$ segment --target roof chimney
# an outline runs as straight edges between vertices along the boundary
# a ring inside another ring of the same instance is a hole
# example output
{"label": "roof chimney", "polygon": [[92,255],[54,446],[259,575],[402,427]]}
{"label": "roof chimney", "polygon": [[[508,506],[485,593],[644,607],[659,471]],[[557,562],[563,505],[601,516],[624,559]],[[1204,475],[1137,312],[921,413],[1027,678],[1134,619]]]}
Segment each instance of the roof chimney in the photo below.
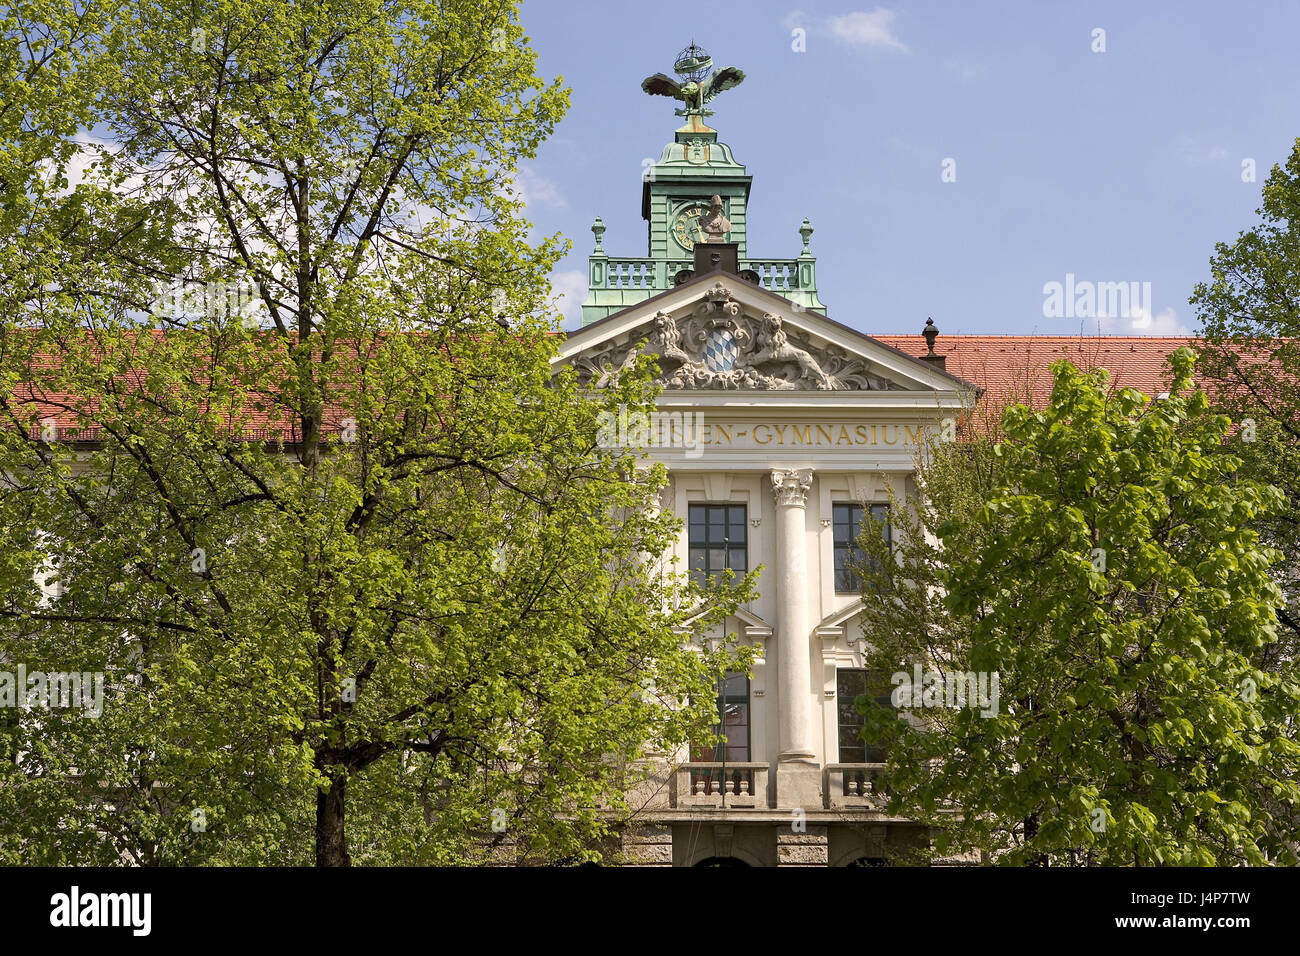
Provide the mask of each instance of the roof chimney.
{"label": "roof chimney", "polygon": [[927,345],[927,354],[919,357],[920,361],[930,363],[940,370],[946,371],[946,356],[939,354],[935,352],[935,344],[939,331],[935,325],[932,318],[928,318],[922,333]]}

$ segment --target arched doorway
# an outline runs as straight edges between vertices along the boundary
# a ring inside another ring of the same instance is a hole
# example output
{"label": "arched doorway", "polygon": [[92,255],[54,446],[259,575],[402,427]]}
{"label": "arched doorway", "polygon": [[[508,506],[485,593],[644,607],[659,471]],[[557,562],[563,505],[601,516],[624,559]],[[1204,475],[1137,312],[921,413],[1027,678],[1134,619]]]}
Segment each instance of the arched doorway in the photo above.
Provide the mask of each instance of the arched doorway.
{"label": "arched doorway", "polygon": [[693,865],[697,868],[702,867],[741,867],[748,868],[750,865],[737,858],[728,856],[712,856],[704,859]]}

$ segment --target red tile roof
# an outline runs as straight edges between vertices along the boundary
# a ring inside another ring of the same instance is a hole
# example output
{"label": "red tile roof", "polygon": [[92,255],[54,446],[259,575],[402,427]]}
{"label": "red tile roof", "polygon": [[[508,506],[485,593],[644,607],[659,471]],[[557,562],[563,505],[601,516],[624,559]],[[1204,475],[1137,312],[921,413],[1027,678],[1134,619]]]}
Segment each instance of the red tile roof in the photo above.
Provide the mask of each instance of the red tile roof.
{"label": "red tile roof", "polygon": [[[1024,401],[1038,408],[1045,404],[1051,392],[1051,365],[1064,357],[1084,369],[1103,367],[1109,370],[1113,387],[1134,387],[1151,396],[1167,389],[1170,376],[1165,363],[1167,356],[1182,346],[1195,344],[1195,339],[1184,337],[998,335],[939,334],[935,352],[946,357],[946,371],[984,389],[978,409],[985,422],[996,422],[1007,405]],[[294,440],[296,436],[289,415],[265,394],[253,408],[244,409],[241,416],[245,440]],[[98,429],[80,433],[76,425],[75,402],[62,395],[28,393],[19,397],[34,401],[27,408],[36,412],[35,418],[54,417],[57,422],[60,440],[98,439]],[[927,352],[922,335],[874,335],[875,340],[918,358]],[[341,413],[326,415],[325,432],[336,431]],[[30,424],[33,435],[39,432],[38,422]],[[0,427],[13,425],[8,422],[0,422]]]}
{"label": "red tile roof", "polygon": [[[936,340],[935,352],[946,357],[946,371],[985,389],[979,403],[984,413],[995,417],[1010,404],[1025,403],[1041,408],[1049,398],[1052,384],[1051,365],[1062,358],[1083,369],[1104,367],[1110,372],[1112,387],[1133,387],[1151,396],[1167,390],[1170,377],[1165,358],[1182,346],[1195,345],[1196,339],[1184,337],[997,335],[941,335]],[[918,335],[873,335],[876,340],[913,356],[926,355],[925,339]]]}

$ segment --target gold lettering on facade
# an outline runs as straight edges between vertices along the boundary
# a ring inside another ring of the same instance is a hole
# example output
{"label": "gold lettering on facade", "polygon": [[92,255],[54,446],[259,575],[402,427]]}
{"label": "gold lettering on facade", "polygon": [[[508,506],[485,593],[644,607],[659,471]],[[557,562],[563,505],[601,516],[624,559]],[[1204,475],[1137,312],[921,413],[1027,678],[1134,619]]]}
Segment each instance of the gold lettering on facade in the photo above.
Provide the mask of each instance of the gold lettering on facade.
{"label": "gold lettering on facade", "polygon": [[923,445],[927,436],[925,424],[872,423],[868,424],[833,422],[826,424],[809,423],[805,424],[759,422],[746,426],[733,422],[701,422],[693,427],[669,419],[664,429],[671,444],[683,444],[693,439],[700,444],[718,447],[763,447],[773,443],[795,447],[861,447],[878,445],[912,447]]}

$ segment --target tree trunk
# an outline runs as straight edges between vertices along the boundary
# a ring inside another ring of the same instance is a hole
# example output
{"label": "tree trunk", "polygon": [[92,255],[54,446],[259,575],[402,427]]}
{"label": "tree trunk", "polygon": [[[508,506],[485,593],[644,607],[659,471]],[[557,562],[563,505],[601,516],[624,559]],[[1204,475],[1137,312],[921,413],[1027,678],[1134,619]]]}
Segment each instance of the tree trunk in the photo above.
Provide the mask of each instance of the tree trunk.
{"label": "tree trunk", "polygon": [[345,822],[345,806],[346,774],[334,778],[328,791],[317,791],[316,825],[316,867],[351,866],[347,849],[344,826]]}
{"label": "tree trunk", "polygon": [[[1027,845],[1036,836],[1039,830],[1039,824],[1038,815],[1035,813],[1023,819],[1024,833],[1024,838]],[[1025,865],[1030,866],[1046,866],[1046,856],[1040,855],[1027,861]]]}

